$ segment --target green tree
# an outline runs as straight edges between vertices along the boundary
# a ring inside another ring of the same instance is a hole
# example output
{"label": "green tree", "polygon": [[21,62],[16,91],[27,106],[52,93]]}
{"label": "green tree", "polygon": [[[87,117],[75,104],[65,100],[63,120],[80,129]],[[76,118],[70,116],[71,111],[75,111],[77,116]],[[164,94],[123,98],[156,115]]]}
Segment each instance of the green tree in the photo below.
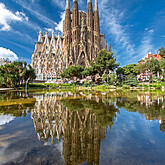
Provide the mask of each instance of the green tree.
{"label": "green tree", "polygon": [[83,77],[91,76],[92,80],[95,81],[95,76],[98,72],[96,66],[93,62],[91,62],[91,66],[84,69],[85,70],[81,73]]}
{"label": "green tree", "polygon": [[120,74],[124,75],[127,75],[132,74],[137,75],[137,73],[136,68],[137,64],[130,64],[128,65],[127,65],[123,67],[119,67],[116,71],[117,75],[122,75]]}
{"label": "green tree", "polygon": [[104,74],[102,75],[102,79],[108,83],[108,84],[112,85],[116,85],[117,79],[117,75],[113,73],[108,73],[110,74]]}
{"label": "green tree", "polygon": [[14,87],[22,85],[26,84],[25,83],[25,81],[30,80],[31,80],[35,79],[36,75],[35,77],[35,73],[34,71],[30,65],[27,68],[27,64],[25,61],[23,66],[23,62],[19,62],[21,61],[17,62],[14,62],[10,64],[5,64],[4,66],[0,66],[0,76],[3,77],[5,83],[7,87]]}
{"label": "green tree", "polygon": [[66,69],[62,72],[60,76],[63,78],[74,78],[74,77],[78,78],[82,78],[82,74],[81,74],[84,70],[85,69],[81,66],[79,65],[77,66],[71,66]]}
{"label": "green tree", "polygon": [[25,74],[24,72],[25,75],[24,80],[26,81],[28,81],[26,80],[31,81],[36,78],[36,76],[34,70],[31,66],[32,65],[28,65],[28,69],[24,69]]}
{"label": "green tree", "polygon": [[139,73],[144,73],[146,71],[148,72],[149,78],[149,80],[150,84],[152,80],[152,76],[155,74],[156,75],[158,71],[159,73],[160,69],[161,71],[159,61],[157,59],[151,58],[152,59],[148,59],[144,62],[137,65],[136,68],[137,73],[141,74]]}
{"label": "green tree", "polygon": [[[124,80],[128,80],[127,77],[131,80],[128,81],[135,81],[133,80],[137,77],[135,77],[137,74],[137,68],[136,70],[137,64],[130,64],[123,67],[119,67],[116,71],[117,76],[118,74],[118,81],[121,83],[123,80],[123,76],[121,75],[125,75],[125,76]],[[133,78],[130,79],[130,77],[132,77],[133,75]]]}
{"label": "green tree", "polygon": [[124,71],[123,67],[119,67],[118,69],[117,67],[116,74],[119,75],[124,75]]}
{"label": "green tree", "polygon": [[162,59],[158,62],[160,63],[160,67],[163,71],[164,73],[165,69],[165,59]]}
{"label": "green tree", "polygon": [[116,64],[116,60],[117,60],[113,55],[113,53],[109,52],[108,53],[106,49],[102,49],[101,52],[100,50],[97,56],[95,64],[98,72],[101,77],[104,72],[109,73],[109,71],[114,71],[119,65],[120,64]]}
{"label": "green tree", "polygon": [[126,79],[125,84],[129,85],[133,87],[133,86],[137,86],[138,82],[136,76],[132,73],[130,74],[126,77]]}
{"label": "green tree", "polygon": [[159,50],[159,56],[160,54],[162,58],[165,58],[165,48],[163,47],[162,46]]}
{"label": "green tree", "polygon": [[163,58],[159,61],[161,72],[162,77],[163,75],[163,79],[164,81],[165,73],[165,59]]}
{"label": "green tree", "polygon": [[4,77],[0,76],[0,88],[4,83],[5,85],[5,81]]}
{"label": "green tree", "polygon": [[129,74],[137,75],[136,69],[135,68],[137,64],[130,64],[128,65],[127,65],[123,67],[124,73],[126,75],[131,75]]}

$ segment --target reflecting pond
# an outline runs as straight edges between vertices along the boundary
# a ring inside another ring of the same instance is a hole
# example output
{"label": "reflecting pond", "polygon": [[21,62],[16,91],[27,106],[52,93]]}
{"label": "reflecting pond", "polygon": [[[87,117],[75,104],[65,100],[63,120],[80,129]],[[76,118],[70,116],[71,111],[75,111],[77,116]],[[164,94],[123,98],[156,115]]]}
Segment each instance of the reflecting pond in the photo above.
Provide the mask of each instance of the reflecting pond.
{"label": "reflecting pond", "polygon": [[10,165],[31,165],[49,164],[51,165],[58,164],[74,165],[83,164],[109,165],[107,164],[122,165],[129,165],[151,164],[158,165],[165,164],[165,93],[160,91],[144,92],[146,91],[108,91],[104,92],[88,91],[71,91],[67,92],[63,91],[32,92],[26,93],[18,91],[19,92],[8,92],[0,93],[0,164]]}

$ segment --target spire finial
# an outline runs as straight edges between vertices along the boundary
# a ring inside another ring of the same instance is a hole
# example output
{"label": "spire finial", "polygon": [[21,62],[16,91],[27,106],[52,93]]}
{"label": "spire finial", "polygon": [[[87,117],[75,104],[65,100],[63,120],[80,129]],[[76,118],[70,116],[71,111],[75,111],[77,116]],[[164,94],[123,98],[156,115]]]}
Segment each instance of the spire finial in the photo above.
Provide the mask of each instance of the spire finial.
{"label": "spire finial", "polygon": [[107,49],[107,40],[106,42],[106,51]]}
{"label": "spire finial", "polygon": [[70,0],[66,0],[66,9],[70,9]]}
{"label": "spire finial", "polygon": [[87,1],[92,3],[92,0],[89,0]]}
{"label": "spire finial", "polygon": [[95,9],[93,10],[98,11],[98,0],[95,0]]}
{"label": "spire finial", "polygon": [[76,1],[78,0],[73,0],[73,2]]}
{"label": "spire finial", "polygon": [[112,48],[110,43],[109,48],[109,52],[112,52]]}
{"label": "spire finial", "polygon": [[43,42],[42,37],[42,32],[40,31],[38,38],[38,42],[41,42],[39,43]]}

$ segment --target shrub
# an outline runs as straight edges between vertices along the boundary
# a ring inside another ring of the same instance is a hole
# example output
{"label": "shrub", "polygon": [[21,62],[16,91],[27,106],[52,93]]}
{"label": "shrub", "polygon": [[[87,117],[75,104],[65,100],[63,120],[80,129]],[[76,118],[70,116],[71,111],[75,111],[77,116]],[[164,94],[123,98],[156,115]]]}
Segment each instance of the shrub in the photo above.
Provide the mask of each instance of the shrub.
{"label": "shrub", "polygon": [[5,81],[4,77],[0,76],[0,87],[5,85]]}
{"label": "shrub", "polygon": [[85,87],[89,87],[91,85],[89,81],[87,80],[85,81],[83,86]]}
{"label": "shrub", "polygon": [[138,84],[138,83],[136,79],[130,79],[128,80],[124,83],[131,86],[131,87],[139,85]]}
{"label": "shrub", "polygon": [[126,85],[123,85],[123,88],[126,89],[130,89],[130,86]]}

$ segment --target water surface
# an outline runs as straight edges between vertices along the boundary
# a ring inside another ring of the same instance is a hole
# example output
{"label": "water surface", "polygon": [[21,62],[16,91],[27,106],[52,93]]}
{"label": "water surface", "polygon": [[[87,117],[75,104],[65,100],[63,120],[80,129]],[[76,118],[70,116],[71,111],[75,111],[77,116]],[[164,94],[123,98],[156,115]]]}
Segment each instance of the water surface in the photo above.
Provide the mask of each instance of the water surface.
{"label": "water surface", "polygon": [[47,164],[65,164],[69,165],[88,164],[96,164],[105,165],[109,164],[120,165],[136,165],[144,164],[148,165],[152,164],[157,165],[165,164],[165,132],[165,93],[160,91],[146,92],[117,91],[111,92],[81,91],[75,92],[47,91],[49,92],[33,92],[26,94],[23,92],[10,92],[0,93],[0,164],[12,165],[17,164],[23,165],[30,164],[34,165]]}

